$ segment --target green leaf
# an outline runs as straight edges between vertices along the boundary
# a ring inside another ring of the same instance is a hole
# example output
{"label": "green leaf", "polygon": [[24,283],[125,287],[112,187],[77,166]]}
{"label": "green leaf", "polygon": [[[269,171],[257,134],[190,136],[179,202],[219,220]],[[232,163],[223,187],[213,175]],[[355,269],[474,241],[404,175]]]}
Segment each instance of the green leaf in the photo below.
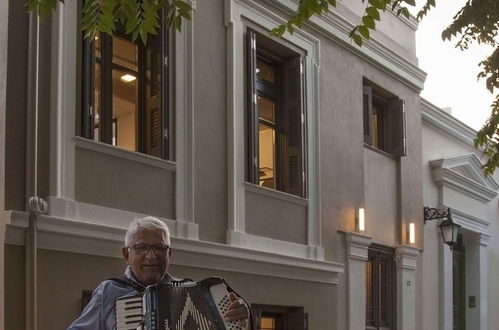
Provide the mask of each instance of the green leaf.
{"label": "green leaf", "polygon": [[356,34],[355,33],[352,37],[354,42],[360,47],[362,46],[362,39],[360,35]]}
{"label": "green leaf", "polygon": [[377,9],[373,7],[369,7],[366,9],[366,13],[375,20],[380,20],[380,15]]}
{"label": "green leaf", "polygon": [[375,21],[369,16],[364,16],[362,19],[363,24],[368,28],[374,30],[375,28]]}
{"label": "green leaf", "polygon": [[370,38],[369,29],[363,25],[359,26],[358,32],[366,39],[369,39]]}
{"label": "green leaf", "polygon": [[416,6],[416,4],[415,0],[404,0],[404,2],[411,6]]}

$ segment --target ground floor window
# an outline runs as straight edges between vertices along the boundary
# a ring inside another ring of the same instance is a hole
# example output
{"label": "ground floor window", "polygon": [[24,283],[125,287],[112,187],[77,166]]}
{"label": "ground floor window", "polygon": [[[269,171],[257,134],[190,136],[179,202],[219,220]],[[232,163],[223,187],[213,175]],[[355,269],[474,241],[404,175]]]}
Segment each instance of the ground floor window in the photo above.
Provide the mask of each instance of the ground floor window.
{"label": "ground floor window", "polygon": [[303,307],[292,307],[286,306],[266,305],[252,304],[251,308],[253,312],[255,328],[259,330],[308,330],[308,314],[304,312]]}
{"label": "ground floor window", "polygon": [[375,329],[384,330],[395,329],[395,284],[395,272],[394,249],[376,245],[371,245],[368,252],[368,260],[366,264],[366,329]]}

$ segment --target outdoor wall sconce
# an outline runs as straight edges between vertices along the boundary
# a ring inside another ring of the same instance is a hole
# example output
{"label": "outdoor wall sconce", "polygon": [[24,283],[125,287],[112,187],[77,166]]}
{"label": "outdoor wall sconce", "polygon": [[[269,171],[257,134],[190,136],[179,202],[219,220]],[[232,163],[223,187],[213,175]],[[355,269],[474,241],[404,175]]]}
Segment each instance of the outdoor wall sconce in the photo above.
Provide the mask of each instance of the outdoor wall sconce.
{"label": "outdoor wall sconce", "polygon": [[409,243],[411,244],[415,244],[415,223],[409,223]]}
{"label": "outdoor wall sconce", "polygon": [[449,245],[452,250],[457,244],[458,233],[461,226],[453,222],[450,208],[445,209],[441,210],[434,208],[424,207],[424,224],[428,221],[439,219],[445,219],[438,225],[441,231],[441,234],[445,244]]}
{"label": "outdoor wall sconce", "polygon": [[361,232],[365,231],[365,213],[364,208],[360,208],[358,209],[357,220],[357,230]]}

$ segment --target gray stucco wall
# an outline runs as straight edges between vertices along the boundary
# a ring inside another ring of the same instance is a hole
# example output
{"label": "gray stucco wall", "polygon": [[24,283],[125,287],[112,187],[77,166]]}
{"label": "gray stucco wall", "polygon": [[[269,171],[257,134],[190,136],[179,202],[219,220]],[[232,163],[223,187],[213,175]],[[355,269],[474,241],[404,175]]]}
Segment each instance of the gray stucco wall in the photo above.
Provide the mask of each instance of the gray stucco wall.
{"label": "gray stucco wall", "polygon": [[175,215],[175,195],[174,191],[175,183],[175,172],[168,170],[148,165],[89,150],[77,148],[75,156],[75,197],[77,201],[140,213],[147,214],[173,219]]}
{"label": "gray stucco wall", "polygon": [[250,234],[302,244],[307,244],[307,206],[271,197],[248,191],[246,191],[245,216],[246,232]]}
{"label": "gray stucco wall", "polygon": [[199,224],[200,239],[215,242],[225,243],[227,224],[227,125],[226,47],[223,0],[215,0],[213,1],[198,1],[195,15],[194,32],[194,174],[194,204],[195,222]]}

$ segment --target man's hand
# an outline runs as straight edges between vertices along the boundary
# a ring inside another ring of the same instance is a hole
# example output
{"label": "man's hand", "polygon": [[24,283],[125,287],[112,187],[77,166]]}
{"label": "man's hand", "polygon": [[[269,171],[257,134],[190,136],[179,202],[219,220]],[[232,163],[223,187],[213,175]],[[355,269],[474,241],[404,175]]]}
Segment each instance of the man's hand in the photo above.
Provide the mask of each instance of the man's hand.
{"label": "man's hand", "polygon": [[246,304],[242,299],[237,297],[234,292],[229,293],[229,298],[231,302],[224,316],[226,322],[238,321],[240,326],[245,330],[249,322],[249,315],[250,315],[248,306]]}

